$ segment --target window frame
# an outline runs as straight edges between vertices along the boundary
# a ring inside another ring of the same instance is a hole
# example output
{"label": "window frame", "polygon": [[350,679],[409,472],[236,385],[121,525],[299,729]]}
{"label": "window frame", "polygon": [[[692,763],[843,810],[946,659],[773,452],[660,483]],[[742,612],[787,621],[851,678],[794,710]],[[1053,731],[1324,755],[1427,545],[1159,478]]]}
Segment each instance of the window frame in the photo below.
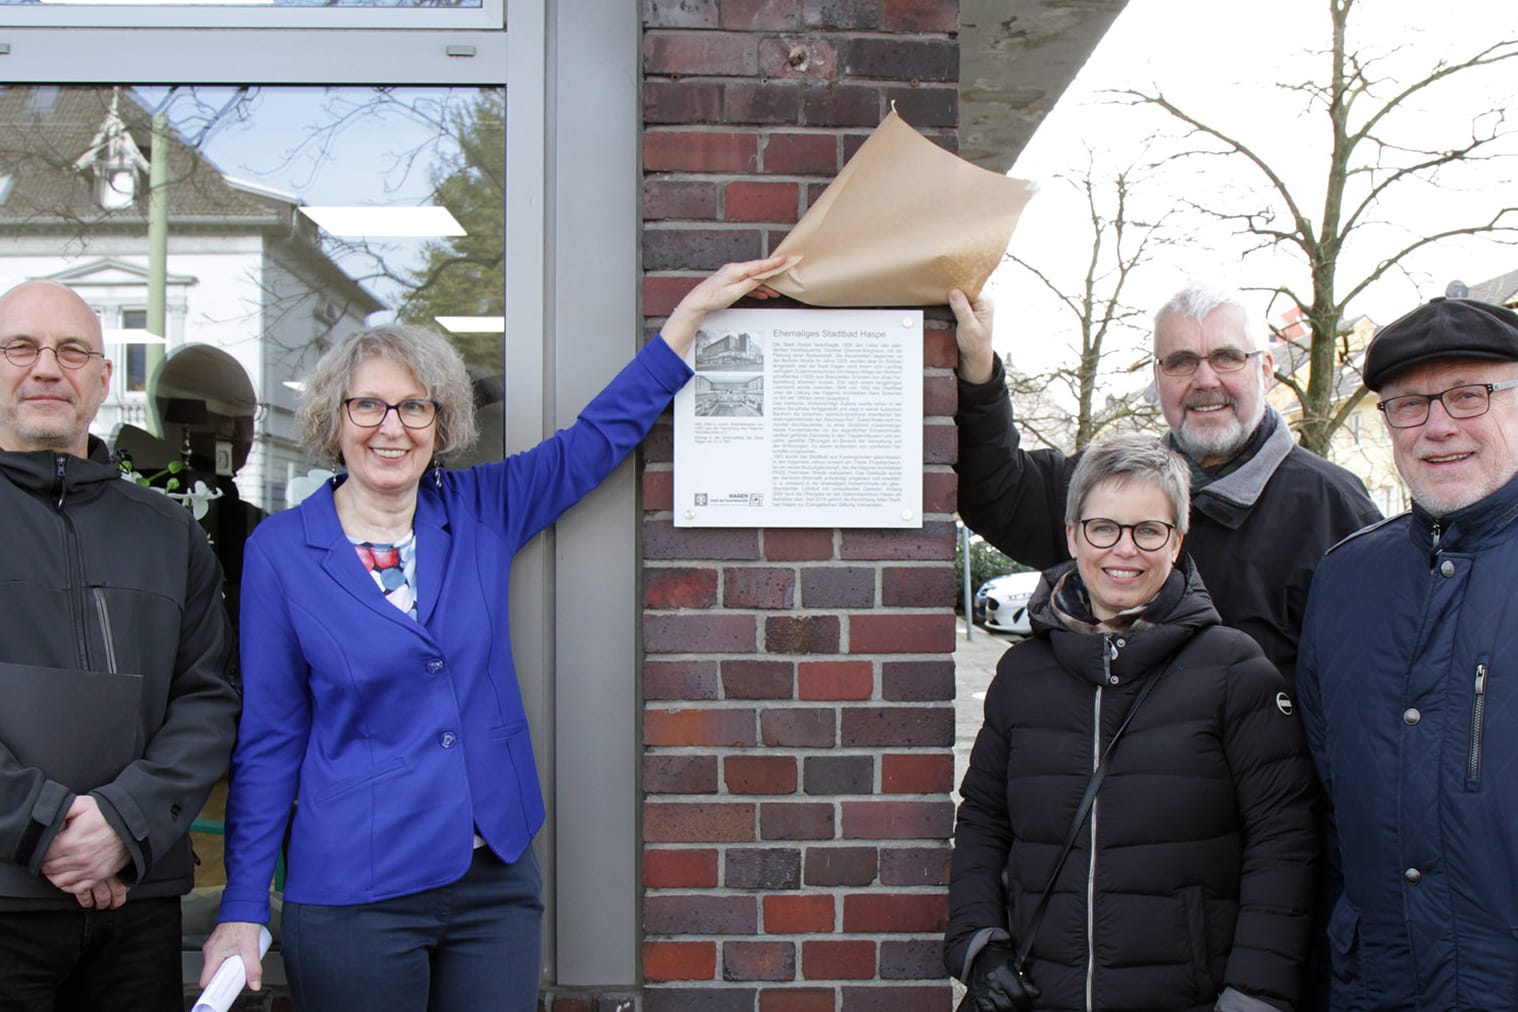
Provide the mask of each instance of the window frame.
{"label": "window frame", "polygon": [[505,28],[505,0],[480,0],[479,7],[325,7],[273,6],[271,0],[243,2],[219,0],[209,3],[132,3],[86,4],[52,2],[0,5],[0,25],[19,28],[206,29],[293,29],[304,31],[316,29],[457,30]]}

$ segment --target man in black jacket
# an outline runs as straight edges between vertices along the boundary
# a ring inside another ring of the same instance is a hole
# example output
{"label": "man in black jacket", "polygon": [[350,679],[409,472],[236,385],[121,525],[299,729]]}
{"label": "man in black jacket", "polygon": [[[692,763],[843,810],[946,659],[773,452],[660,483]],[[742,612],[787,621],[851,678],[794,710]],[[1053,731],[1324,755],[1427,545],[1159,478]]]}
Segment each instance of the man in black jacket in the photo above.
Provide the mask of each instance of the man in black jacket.
{"label": "man in black jacket", "polygon": [[[1186,545],[1224,622],[1249,634],[1292,685],[1299,637],[1311,575],[1328,547],[1381,516],[1357,477],[1296,445],[1285,422],[1265,401],[1275,366],[1260,329],[1237,298],[1209,289],[1189,288],[1172,297],[1155,315],[1154,378],[1171,445],[1187,459],[1192,475],[1192,531]],[[1068,558],[1064,528],[1066,487],[1076,460],[1054,450],[1020,450],[1002,365],[991,347],[992,305],[984,298],[972,304],[956,290],[949,297],[958,321],[959,514],[967,525],[1016,561],[1044,570]]]}
{"label": "man in black jacket", "polygon": [[0,1008],[152,1012],[182,1008],[179,897],[194,884],[187,829],[228,763],[239,703],[227,676],[230,654],[229,620],[220,598],[221,570],[190,512],[161,494],[124,481],[89,426],[109,390],[111,371],[98,318],[86,303],[63,285],[34,280],[0,295],[0,512],[8,535],[0,567],[0,1002]]}

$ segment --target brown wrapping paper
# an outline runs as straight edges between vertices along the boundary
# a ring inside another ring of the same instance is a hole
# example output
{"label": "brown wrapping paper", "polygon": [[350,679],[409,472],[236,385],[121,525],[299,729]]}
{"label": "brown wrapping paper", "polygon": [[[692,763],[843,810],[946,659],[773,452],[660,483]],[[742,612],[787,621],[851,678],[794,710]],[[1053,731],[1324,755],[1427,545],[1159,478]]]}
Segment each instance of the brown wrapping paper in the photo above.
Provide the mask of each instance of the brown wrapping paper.
{"label": "brown wrapping paper", "polygon": [[943,305],[951,288],[958,287],[974,300],[1004,254],[1019,216],[1032,193],[1031,184],[982,169],[933,144],[905,122],[892,110],[774,252],[796,256],[798,261],[766,282],[781,293],[809,305],[838,307]]}

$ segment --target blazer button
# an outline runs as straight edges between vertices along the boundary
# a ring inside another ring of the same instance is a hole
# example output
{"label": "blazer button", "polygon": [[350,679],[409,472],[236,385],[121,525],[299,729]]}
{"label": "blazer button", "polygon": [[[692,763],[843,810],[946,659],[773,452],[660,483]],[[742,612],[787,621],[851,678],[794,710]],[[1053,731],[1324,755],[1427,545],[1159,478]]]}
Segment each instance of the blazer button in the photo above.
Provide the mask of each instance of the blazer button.
{"label": "blazer button", "polygon": [[435,674],[443,670],[444,662],[441,658],[432,658],[426,663],[426,668],[429,673]]}
{"label": "blazer button", "polygon": [[452,732],[444,732],[439,738],[439,744],[445,749],[451,749],[456,743],[456,735]]}
{"label": "blazer button", "polygon": [[1421,881],[1422,875],[1421,871],[1416,868],[1409,868],[1404,871],[1404,879],[1410,884],[1416,885]]}

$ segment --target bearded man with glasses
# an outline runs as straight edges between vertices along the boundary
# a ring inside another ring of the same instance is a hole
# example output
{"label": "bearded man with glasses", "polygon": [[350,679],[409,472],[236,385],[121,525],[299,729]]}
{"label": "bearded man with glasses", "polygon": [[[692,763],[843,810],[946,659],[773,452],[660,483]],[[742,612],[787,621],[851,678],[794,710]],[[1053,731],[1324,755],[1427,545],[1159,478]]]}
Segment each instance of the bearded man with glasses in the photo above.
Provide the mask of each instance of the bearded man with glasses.
{"label": "bearded man with glasses", "polygon": [[1436,299],[1382,329],[1367,348],[1364,374],[1390,429],[1396,465],[1411,493],[1413,509],[1338,544],[1324,559],[1313,586],[1303,631],[1299,681],[1304,726],[1326,797],[1325,841],[1333,878],[1326,901],[1333,952],[1333,1008],[1504,1009],[1513,1007],[1518,957],[1518,592],[1518,313],[1472,300]]}
{"label": "bearded man with glasses", "polygon": [[[1155,390],[1169,429],[1168,444],[1185,458],[1192,479],[1191,532],[1186,545],[1224,622],[1249,634],[1291,685],[1302,617],[1313,570],[1329,546],[1380,517],[1359,478],[1297,445],[1285,423],[1264,398],[1273,377],[1274,363],[1260,327],[1236,296],[1197,286],[1180,291],[1156,313],[1153,336]],[[1068,481],[1078,459],[1055,450],[1022,450],[1002,366],[991,345],[993,306],[985,297],[973,303],[956,290],[949,299],[957,318],[958,364],[959,513],[967,525],[1016,561],[1044,570],[1069,558],[1064,526]]]}

